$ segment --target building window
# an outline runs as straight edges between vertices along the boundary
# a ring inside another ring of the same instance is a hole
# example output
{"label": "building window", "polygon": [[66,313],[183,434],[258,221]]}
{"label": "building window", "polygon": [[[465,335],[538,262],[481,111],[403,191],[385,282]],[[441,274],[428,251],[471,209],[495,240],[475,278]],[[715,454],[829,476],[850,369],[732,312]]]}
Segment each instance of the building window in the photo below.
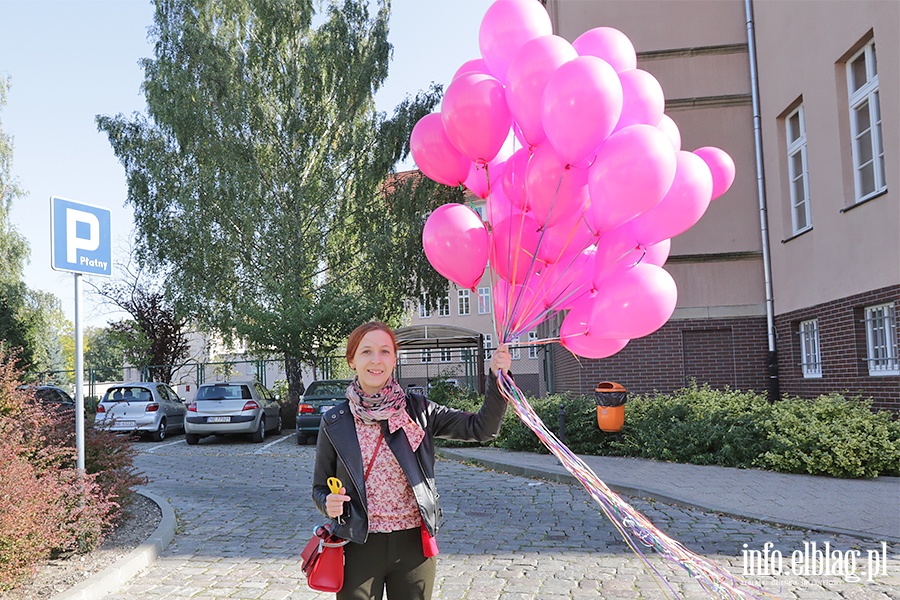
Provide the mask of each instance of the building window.
{"label": "building window", "polygon": [[492,355],[493,344],[492,339],[492,334],[485,334],[484,337],[485,359],[490,359]]}
{"label": "building window", "polygon": [[410,351],[404,350],[399,350],[398,355],[399,364],[403,365],[408,364],[408,352]]}
{"label": "building window", "polygon": [[431,350],[429,349],[423,349],[421,355],[421,362],[424,363],[431,363],[432,361],[431,354]]}
{"label": "building window", "polygon": [[451,362],[452,358],[452,350],[448,348],[440,348],[440,359],[439,357],[440,362]]}
{"label": "building window", "polygon": [[461,316],[465,316],[470,314],[470,291],[466,289],[459,289],[458,292],[458,314]]}
{"label": "building window", "polygon": [[419,317],[424,319],[425,318],[431,318],[431,312],[427,306],[426,299],[423,295],[419,302]]}
{"label": "building window", "polygon": [[512,360],[517,360],[521,359],[521,353],[520,348],[516,346],[518,343],[518,336],[510,342],[510,352]]}
{"label": "building window", "polygon": [[870,41],[847,62],[847,72],[855,188],[857,203],[881,192],[886,188],[885,178],[884,155],[881,131],[881,120],[876,55],[874,41]]}
{"label": "building window", "polygon": [[478,313],[481,314],[489,314],[492,312],[491,297],[491,287],[478,287],[479,302]]}
{"label": "building window", "polygon": [[886,375],[900,375],[900,358],[898,358],[898,346],[896,313],[893,304],[885,304],[865,308],[864,317],[866,332],[868,372],[871,376]]}
{"label": "building window", "polygon": [[810,228],[811,224],[806,136],[806,127],[803,106],[801,105],[785,118],[786,135],[788,151],[788,170],[790,181],[791,214],[792,220],[792,233],[797,234]]}
{"label": "building window", "polygon": [[[538,347],[535,345],[529,345],[528,350],[528,358],[533,359],[538,358]],[[530,331],[528,334],[528,342],[536,342],[538,338],[537,331]]]}
{"label": "building window", "polygon": [[818,324],[817,319],[803,321],[799,325],[799,330],[801,353],[801,367],[804,378],[819,378],[822,376]]}
{"label": "building window", "polygon": [[440,299],[438,310],[438,317],[450,317],[450,303],[449,296],[445,296]]}

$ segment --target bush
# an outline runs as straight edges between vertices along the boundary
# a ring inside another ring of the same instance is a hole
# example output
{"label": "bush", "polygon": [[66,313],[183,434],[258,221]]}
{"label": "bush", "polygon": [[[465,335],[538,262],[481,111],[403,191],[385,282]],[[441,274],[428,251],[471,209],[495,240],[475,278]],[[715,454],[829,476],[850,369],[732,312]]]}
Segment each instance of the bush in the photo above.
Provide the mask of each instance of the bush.
{"label": "bush", "polygon": [[900,474],[900,422],[892,421],[890,413],[883,411],[876,414],[871,411],[871,403],[857,398],[847,399],[838,394],[829,394],[812,401],[797,399],[785,399],[775,404],[765,423],[767,434],[768,449],[760,454],[755,463],[759,467],[789,473],[823,474],[838,477],[874,477],[882,474],[895,476]]}
{"label": "bush", "polygon": [[20,374],[14,365],[14,355],[7,353],[0,343],[0,463],[3,467],[0,471],[0,591],[12,588],[26,579],[39,561],[63,552],[83,552],[95,548],[118,516],[117,510],[131,499],[133,492],[130,487],[144,480],[135,475],[132,465],[133,451],[127,439],[85,427],[85,473],[80,476],[76,468],[73,411],[56,412],[39,405],[29,393],[18,389]]}
{"label": "bush", "polygon": [[[527,400],[549,430],[558,435],[560,409],[565,411],[565,443],[576,454],[630,456],[677,462],[745,468],[758,467],[782,472],[818,474],[840,477],[900,476],[900,423],[889,412],[873,413],[869,401],[832,394],[809,401],[791,397],[770,405],[764,395],[730,390],[719,391],[695,384],[673,393],[630,397],[626,404],[624,429],[619,433],[602,433],[597,424],[594,397],[557,395]],[[510,407],[506,414],[500,433],[489,445],[509,450],[548,453],[547,449]],[[482,399],[474,394],[449,398],[448,405],[465,410],[477,412]],[[466,445],[456,442],[444,442],[445,445]]]}
{"label": "bush", "polygon": [[637,396],[630,398],[626,406],[623,435],[611,444],[624,455],[695,464],[714,465],[746,468],[752,466],[757,456],[767,448],[764,420],[772,409],[765,398],[751,392],[717,391],[705,386],[699,387],[695,384],[671,395]]}

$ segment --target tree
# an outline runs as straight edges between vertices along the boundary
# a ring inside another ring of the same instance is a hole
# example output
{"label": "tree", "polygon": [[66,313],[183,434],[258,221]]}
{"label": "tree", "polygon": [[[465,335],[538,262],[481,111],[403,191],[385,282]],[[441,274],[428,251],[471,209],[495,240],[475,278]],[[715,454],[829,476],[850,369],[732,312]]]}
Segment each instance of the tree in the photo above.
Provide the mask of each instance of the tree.
{"label": "tree", "polygon": [[123,369],[129,345],[113,327],[87,327],[84,332],[84,356],[85,366],[91,369],[96,381],[121,381],[123,377]]}
{"label": "tree", "polygon": [[[160,278],[140,267],[133,267],[130,260],[123,264],[117,264],[117,270],[121,275],[98,286],[90,282],[94,293],[131,317],[109,323],[108,330],[102,338],[93,341],[109,345],[105,348],[97,347],[92,357],[100,357],[103,350],[121,352],[118,356],[137,366],[148,367],[149,380],[170,383],[173,375],[184,363],[188,356],[187,319],[167,297],[157,282]],[[113,367],[104,363],[103,367]]]}
{"label": "tree", "polygon": [[[30,250],[27,242],[11,223],[9,214],[13,201],[24,195],[12,173],[13,151],[13,139],[4,132],[0,122],[0,258],[0,340],[5,340],[7,347],[17,349],[16,359],[18,368],[23,369],[27,367],[32,373],[62,370],[59,334],[64,317],[58,298],[49,293],[29,289],[22,280],[25,265],[29,257]],[[9,87],[8,79],[0,78],[0,110],[6,105],[6,94]]]}
{"label": "tree", "polygon": [[402,102],[391,118],[375,110],[373,96],[387,76],[391,47],[388,41],[389,1],[378,1],[375,16],[369,17],[369,0],[330,0],[314,28],[311,0],[156,0],[154,59],[144,60],[145,88],[149,116],[97,117],[127,173],[129,202],[134,207],[141,259],[169,269],[168,292],[207,329],[244,339],[253,350],[284,353],[292,394],[299,386],[299,362],[318,366],[341,345],[352,328],[373,317],[397,323],[406,299],[446,294],[446,281],[428,266],[421,248],[421,232],[426,214],[442,203],[462,200],[462,193],[419,177],[395,177],[392,167],[408,155],[411,127],[436,106],[442,90],[436,86]]}

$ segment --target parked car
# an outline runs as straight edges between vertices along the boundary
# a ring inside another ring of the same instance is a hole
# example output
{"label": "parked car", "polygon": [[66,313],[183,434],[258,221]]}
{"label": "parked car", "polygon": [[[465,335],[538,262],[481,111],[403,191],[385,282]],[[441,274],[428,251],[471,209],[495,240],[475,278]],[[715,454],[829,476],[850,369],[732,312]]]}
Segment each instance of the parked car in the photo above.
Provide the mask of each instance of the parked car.
{"label": "parked car", "polygon": [[237,381],[233,382],[213,382],[201,384],[198,388],[194,401],[188,405],[185,431],[187,444],[196,445],[202,437],[213,435],[240,434],[249,434],[253,442],[262,442],[268,432],[281,433],[283,425],[279,404],[275,398],[274,394],[257,381]]}
{"label": "parked car", "polygon": [[183,401],[172,388],[163,383],[153,382],[135,382],[111,386],[98,403],[93,427],[115,432],[149,434],[154,441],[161,441],[167,437],[169,430],[184,430],[187,410]]}
{"label": "parked car", "polygon": [[316,437],[318,433],[322,416],[329,409],[346,398],[346,391],[352,382],[351,380],[323,380],[312,382],[298,402],[296,422],[297,440],[299,445],[304,445],[310,437]]}

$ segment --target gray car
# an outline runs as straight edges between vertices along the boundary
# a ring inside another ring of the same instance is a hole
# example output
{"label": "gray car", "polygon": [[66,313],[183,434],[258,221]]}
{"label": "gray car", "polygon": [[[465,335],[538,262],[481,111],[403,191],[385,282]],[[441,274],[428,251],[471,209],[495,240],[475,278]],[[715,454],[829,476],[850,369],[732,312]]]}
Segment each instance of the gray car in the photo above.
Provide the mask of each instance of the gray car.
{"label": "gray car", "polygon": [[94,424],[95,428],[116,432],[149,434],[154,441],[163,441],[171,430],[183,430],[187,410],[181,398],[167,384],[154,382],[136,382],[110,386],[98,404]]}
{"label": "gray car", "polygon": [[185,429],[187,443],[191,445],[197,444],[202,437],[213,435],[236,434],[249,434],[253,442],[262,442],[269,431],[277,435],[282,432],[282,420],[279,403],[275,399],[274,394],[257,381],[243,381],[241,382],[218,382],[204,383],[198,387],[195,399],[188,407]]}

